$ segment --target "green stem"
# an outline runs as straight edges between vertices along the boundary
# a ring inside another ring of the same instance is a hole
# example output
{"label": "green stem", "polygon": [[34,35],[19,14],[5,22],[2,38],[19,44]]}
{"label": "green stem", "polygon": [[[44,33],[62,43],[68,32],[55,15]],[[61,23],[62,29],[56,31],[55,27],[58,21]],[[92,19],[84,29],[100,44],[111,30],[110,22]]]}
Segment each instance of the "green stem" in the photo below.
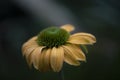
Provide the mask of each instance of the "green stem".
{"label": "green stem", "polygon": [[61,71],[59,73],[59,80],[65,80],[64,77],[64,73],[62,68]]}

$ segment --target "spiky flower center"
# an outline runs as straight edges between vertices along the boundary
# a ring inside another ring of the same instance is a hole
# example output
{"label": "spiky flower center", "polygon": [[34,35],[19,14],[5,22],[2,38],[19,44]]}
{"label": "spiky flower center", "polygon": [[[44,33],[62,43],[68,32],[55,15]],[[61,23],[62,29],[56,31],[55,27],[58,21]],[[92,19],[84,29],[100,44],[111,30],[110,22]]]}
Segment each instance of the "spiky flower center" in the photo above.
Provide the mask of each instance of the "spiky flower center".
{"label": "spiky flower center", "polygon": [[51,28],[47,28],[42,31],[38,34],[38,39],[37,40],[38,44],[43,46],[50,47],[57,47],[61,45],[64,45],[68,39],[69,38],[69,34],[66,30],[56,27],[49,27]]}

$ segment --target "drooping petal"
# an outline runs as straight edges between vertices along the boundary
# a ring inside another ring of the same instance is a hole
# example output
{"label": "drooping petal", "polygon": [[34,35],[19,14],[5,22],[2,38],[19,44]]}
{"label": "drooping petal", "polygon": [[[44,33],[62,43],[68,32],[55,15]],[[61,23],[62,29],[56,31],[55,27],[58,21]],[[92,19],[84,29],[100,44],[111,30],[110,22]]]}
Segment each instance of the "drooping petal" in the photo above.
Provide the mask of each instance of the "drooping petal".
{"label": "drooping petal", "polygon": [[[31,39],[24,43],[22,47],[23,57],[25,55],[26,52],[26,50],[27,52],[31,52],[32,51],[34,47],[38,47],[38,45],[37,42],[35,41],[36,40],[36,37],[31,38]],[[30,48],[30,49],[29,48]],[[29,50],[28,50],[29,49]]]}
{"label": "drooping petal", "polygon": [[96,42],[96,38],[91,34],[87,33],[76,33],[72,35],[71,35],[67,42],[75,44],[92,44]]}
{"label": "drooping petal", "polygon": [[44,56],[46,52],[46,49],[44,49],[40,55],[39,60],[39,69],[40,71],[44,71]]}
{"label": "drooping petal", "polygon": [[27,62],[29,66],[30,68],[32,63],[31,60],[31,56],[30,56],[33,51],[39,46],[36,45],[30,45],[32,46],[28,46],[22,51],[24,56],[25,56]]}
{"label": "drooping petal", "polygon": [[81,49],[78,45],[70,44],[68,44],[66,45],[70,47],[68,48],[70,52],[71,52],[76,56],[77,60],[84,61],[86,61],[86,57],[82,50]]}
{"label": "drooping petal", "polygon": [[31,38],[27,41],[35,41],[37,38],[37,36],[35,36]]}
{"label": "drooping petal", "polygon": [[53,47],[53,48],[51,52],[50,59],[51,69],[52,67],[53,71],[58,72],[61,70],[63,64],[64,56],[64,51],[62,47],[57,47],[59,48]]}
{"label": "drooping petal", "polygon": [[61,47],[65,48],[64,49],[64,61],[69,64],[71,65],[75,65],[76,66],[80,65],[79,61],[77,61],[78,58],[71,49],[72,48],[66,45]]}
{"label": "drooping petal", "polygon": [[34,67],[37,69],[39,69],[39,59],[42,52],[42,49],[45,47],[43,46],[39,47],[37,47],[31,54],[31,62],[32,62]]}
{"label": "drooping petal", "polygon": [[51,70],[50,61],[51,49],[44,49],[42,52],[41,56],[40,54],[39,63],[39,70],[43,72],[50,70]]}
{"label": "drooping petal", "polygon": [[34,41],[35,42],[31,41],[33,42],[27,42],[23,44],[22,49],[23,50],[24,50],[28,47],[32,45],[39,45]]}
{"label": "drooping petal", "polygon": [[31,58],[31,53],[38,47],[39,47],[36,41],[37,40],[37,36],[35,36],[33,37],[23,44],[22,49],[23,56],[25,56],[28,64],[29,66],[30,68],[32,63]]}
{"label": "drooping petal", "polygon": [[44,65],[44,71],[46,71],[51,70],[50,61],[51,50],[52,50],[50,47],[49,50],[48,48],[44,54],[44,61],[43,59]]}
{"label": "drooping petal", "polygon": [[38,45],[29,45],[31,46],[22,47],[22,50],[23,56],[30,54],[34,49],[38,47]]}
{"label": "drooping petal", "polygon": [[75,29],[73,25],[67,24],[62,26],[61,27],[61,28],[69,32],[73,31]]}
{"label": "drooping petal", "polygon": [[26,42],[24,43],[22,47],[25,47],[29,45],[35,44],[37,39],[37,36],[35,36],[31,38]]}

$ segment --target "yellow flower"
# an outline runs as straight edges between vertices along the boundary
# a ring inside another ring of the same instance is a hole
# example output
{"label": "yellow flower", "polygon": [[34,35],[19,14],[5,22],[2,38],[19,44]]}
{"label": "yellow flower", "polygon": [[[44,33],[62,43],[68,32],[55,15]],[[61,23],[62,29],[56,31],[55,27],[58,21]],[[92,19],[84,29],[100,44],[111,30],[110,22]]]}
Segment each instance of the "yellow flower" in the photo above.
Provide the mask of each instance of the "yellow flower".
{"label": "yellow flower", "polygon": [[60,28],[56,27],[52,27],[45,29],[38,34],[38,35],[33,37],[23,44],[22,49],[23,54],[25,57],[29,66],[33,65],[36,69],[42,71],[46,71],[53,70],[55,72],[59,72],[61,69],[63,65],[63,62],[65,62],[71,65],[78,66],[80,65],[80,62],[78,61],[86,61],[86,57],[82,50],[81,51],[80,45],[87,45],[92,44],[96,42],[96,38],[91,34],[80,32],[82,33],[77,33],[70,35],[70,32],[74,30],[74,27],[72,25],[68,24],[66,25],[65,25]]}

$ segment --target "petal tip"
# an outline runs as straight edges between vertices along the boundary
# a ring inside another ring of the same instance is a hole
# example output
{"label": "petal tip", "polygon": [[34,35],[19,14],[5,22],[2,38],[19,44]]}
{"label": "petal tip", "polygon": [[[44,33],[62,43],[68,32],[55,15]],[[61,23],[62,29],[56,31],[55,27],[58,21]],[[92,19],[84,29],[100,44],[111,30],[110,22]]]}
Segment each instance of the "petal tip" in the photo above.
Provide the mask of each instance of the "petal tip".
{"label": "petal tip", "polygon": [[70,24],[66,24],[66,25],[61,26],[61,28],[69,32],[76,30],[75,29],[75,27],[74,26]]}

